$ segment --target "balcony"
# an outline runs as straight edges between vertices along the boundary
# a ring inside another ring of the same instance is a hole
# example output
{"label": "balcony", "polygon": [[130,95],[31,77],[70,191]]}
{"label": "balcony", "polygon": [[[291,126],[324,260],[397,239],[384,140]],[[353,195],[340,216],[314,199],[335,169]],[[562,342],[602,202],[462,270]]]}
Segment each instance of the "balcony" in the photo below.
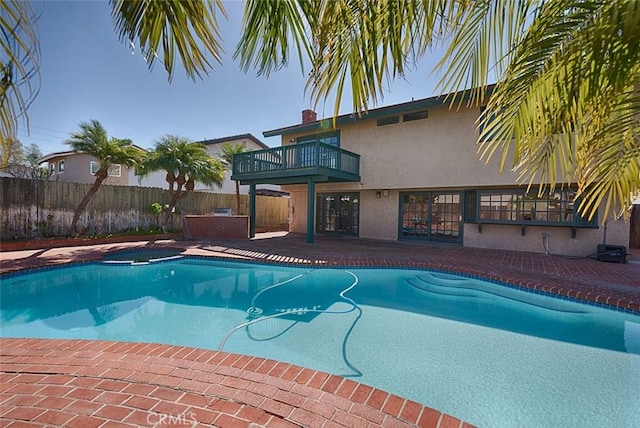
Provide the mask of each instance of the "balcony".
{"label": "balcony", "polygon": [[269,149],[252,151],[239,154],[233,156],[231,179],[238,180],[243,184],[269,183],[274,184],[293,184],[306,183],[310,180],[317,182],[339,182],[360,181],[359,168],[360,155],[327,144],[316,142],[283,146]]}

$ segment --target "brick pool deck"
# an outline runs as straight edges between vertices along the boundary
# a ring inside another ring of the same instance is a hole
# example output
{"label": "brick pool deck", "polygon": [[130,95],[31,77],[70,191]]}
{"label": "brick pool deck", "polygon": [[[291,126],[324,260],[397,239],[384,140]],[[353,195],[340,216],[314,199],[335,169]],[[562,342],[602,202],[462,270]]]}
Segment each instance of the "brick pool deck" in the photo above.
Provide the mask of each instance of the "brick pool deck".
{"label": "brick pool deck", "polygon": [[[152,426],[286,427],[373,427],[377,426],[466,427],[471,425],[439,411],[348,379],[280,362],[235,354],[176,346],[98,341],[21,339],[0,339],[0,425],[4,427],[43,426],[95,427]],[[105,253],[138,249],[174,248],[187,255],[221,257],[269,263],[300,264],[322,267],[338,266],[423,267],[458,272],[504,282],[520,287],[640,314],[640,256],[632,253],[628,264],[606,263],[591,259],[419,243],[383,242],[353,238],[319,237],[314,245],[305,244],[304,236],[280,233],[260,235],[252,241],[218,241],[162,240],[113,243],[67,247],[44,242],[29,249],[3,243],[0,255],[0,274],[66,263],[100,260]]]}

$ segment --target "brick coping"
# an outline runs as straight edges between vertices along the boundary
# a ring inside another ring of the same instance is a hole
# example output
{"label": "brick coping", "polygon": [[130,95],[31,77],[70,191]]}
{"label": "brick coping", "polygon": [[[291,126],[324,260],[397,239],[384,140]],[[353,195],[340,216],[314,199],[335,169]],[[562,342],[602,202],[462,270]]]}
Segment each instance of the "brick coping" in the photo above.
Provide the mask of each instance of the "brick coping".
{"label": "brick coping", "polygon": [[141,343],[79,340],[27,339],[2,338],[0,342],[0,358],[1,396],[0,421],[7,427],[52,425],[69,427],[194,426],[241,427],[449,427],[468,428],[472,425],[421,404],[342,377],[264,358],[187,347]]}

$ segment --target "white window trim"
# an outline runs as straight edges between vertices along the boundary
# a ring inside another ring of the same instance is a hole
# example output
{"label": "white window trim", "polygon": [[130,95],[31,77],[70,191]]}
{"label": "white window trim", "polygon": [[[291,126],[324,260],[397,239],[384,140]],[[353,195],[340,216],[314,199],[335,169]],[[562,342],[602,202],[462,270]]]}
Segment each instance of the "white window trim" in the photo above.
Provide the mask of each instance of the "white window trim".
{"label": "white window trim", "polygon": [[[122,168],[121,164],[112,164],[109,169],[108,174],[109,176],[114,177],[121,177],[122,175]],[[117,170],[117,174],[113,172],[116,168]]]}
{"label": "white window trim", "polygon": [[61,160],[57,162],[57,173],[60,174],[64,172],[64,167],[65,169],[64,162],[65,164],[64,160]]}
{"label": "white window trim", "polygon": [[[108,174],[109,177],[121,177],[122,175],[122,168],[121,164],[112,164],[109,169]],[[99,162],[95,161],[90,161],[90,173],[91,175],[95,175],[95,174],[99,168]],[[117,169],[117,173],[115,173],[116,168]],[[93,171],[95,166],[95,172]]]}

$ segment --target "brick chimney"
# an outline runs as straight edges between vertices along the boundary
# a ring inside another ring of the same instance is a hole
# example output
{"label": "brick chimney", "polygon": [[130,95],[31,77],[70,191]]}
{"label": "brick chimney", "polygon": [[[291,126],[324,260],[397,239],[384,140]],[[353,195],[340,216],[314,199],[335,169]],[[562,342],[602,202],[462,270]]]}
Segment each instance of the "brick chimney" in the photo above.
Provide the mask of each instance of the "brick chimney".
{"label": "brick chimney", "polygon": [[305,124],[315,122],[317,119],[317,115],[315,111],[308,109],[302,111],[302,124]]}

